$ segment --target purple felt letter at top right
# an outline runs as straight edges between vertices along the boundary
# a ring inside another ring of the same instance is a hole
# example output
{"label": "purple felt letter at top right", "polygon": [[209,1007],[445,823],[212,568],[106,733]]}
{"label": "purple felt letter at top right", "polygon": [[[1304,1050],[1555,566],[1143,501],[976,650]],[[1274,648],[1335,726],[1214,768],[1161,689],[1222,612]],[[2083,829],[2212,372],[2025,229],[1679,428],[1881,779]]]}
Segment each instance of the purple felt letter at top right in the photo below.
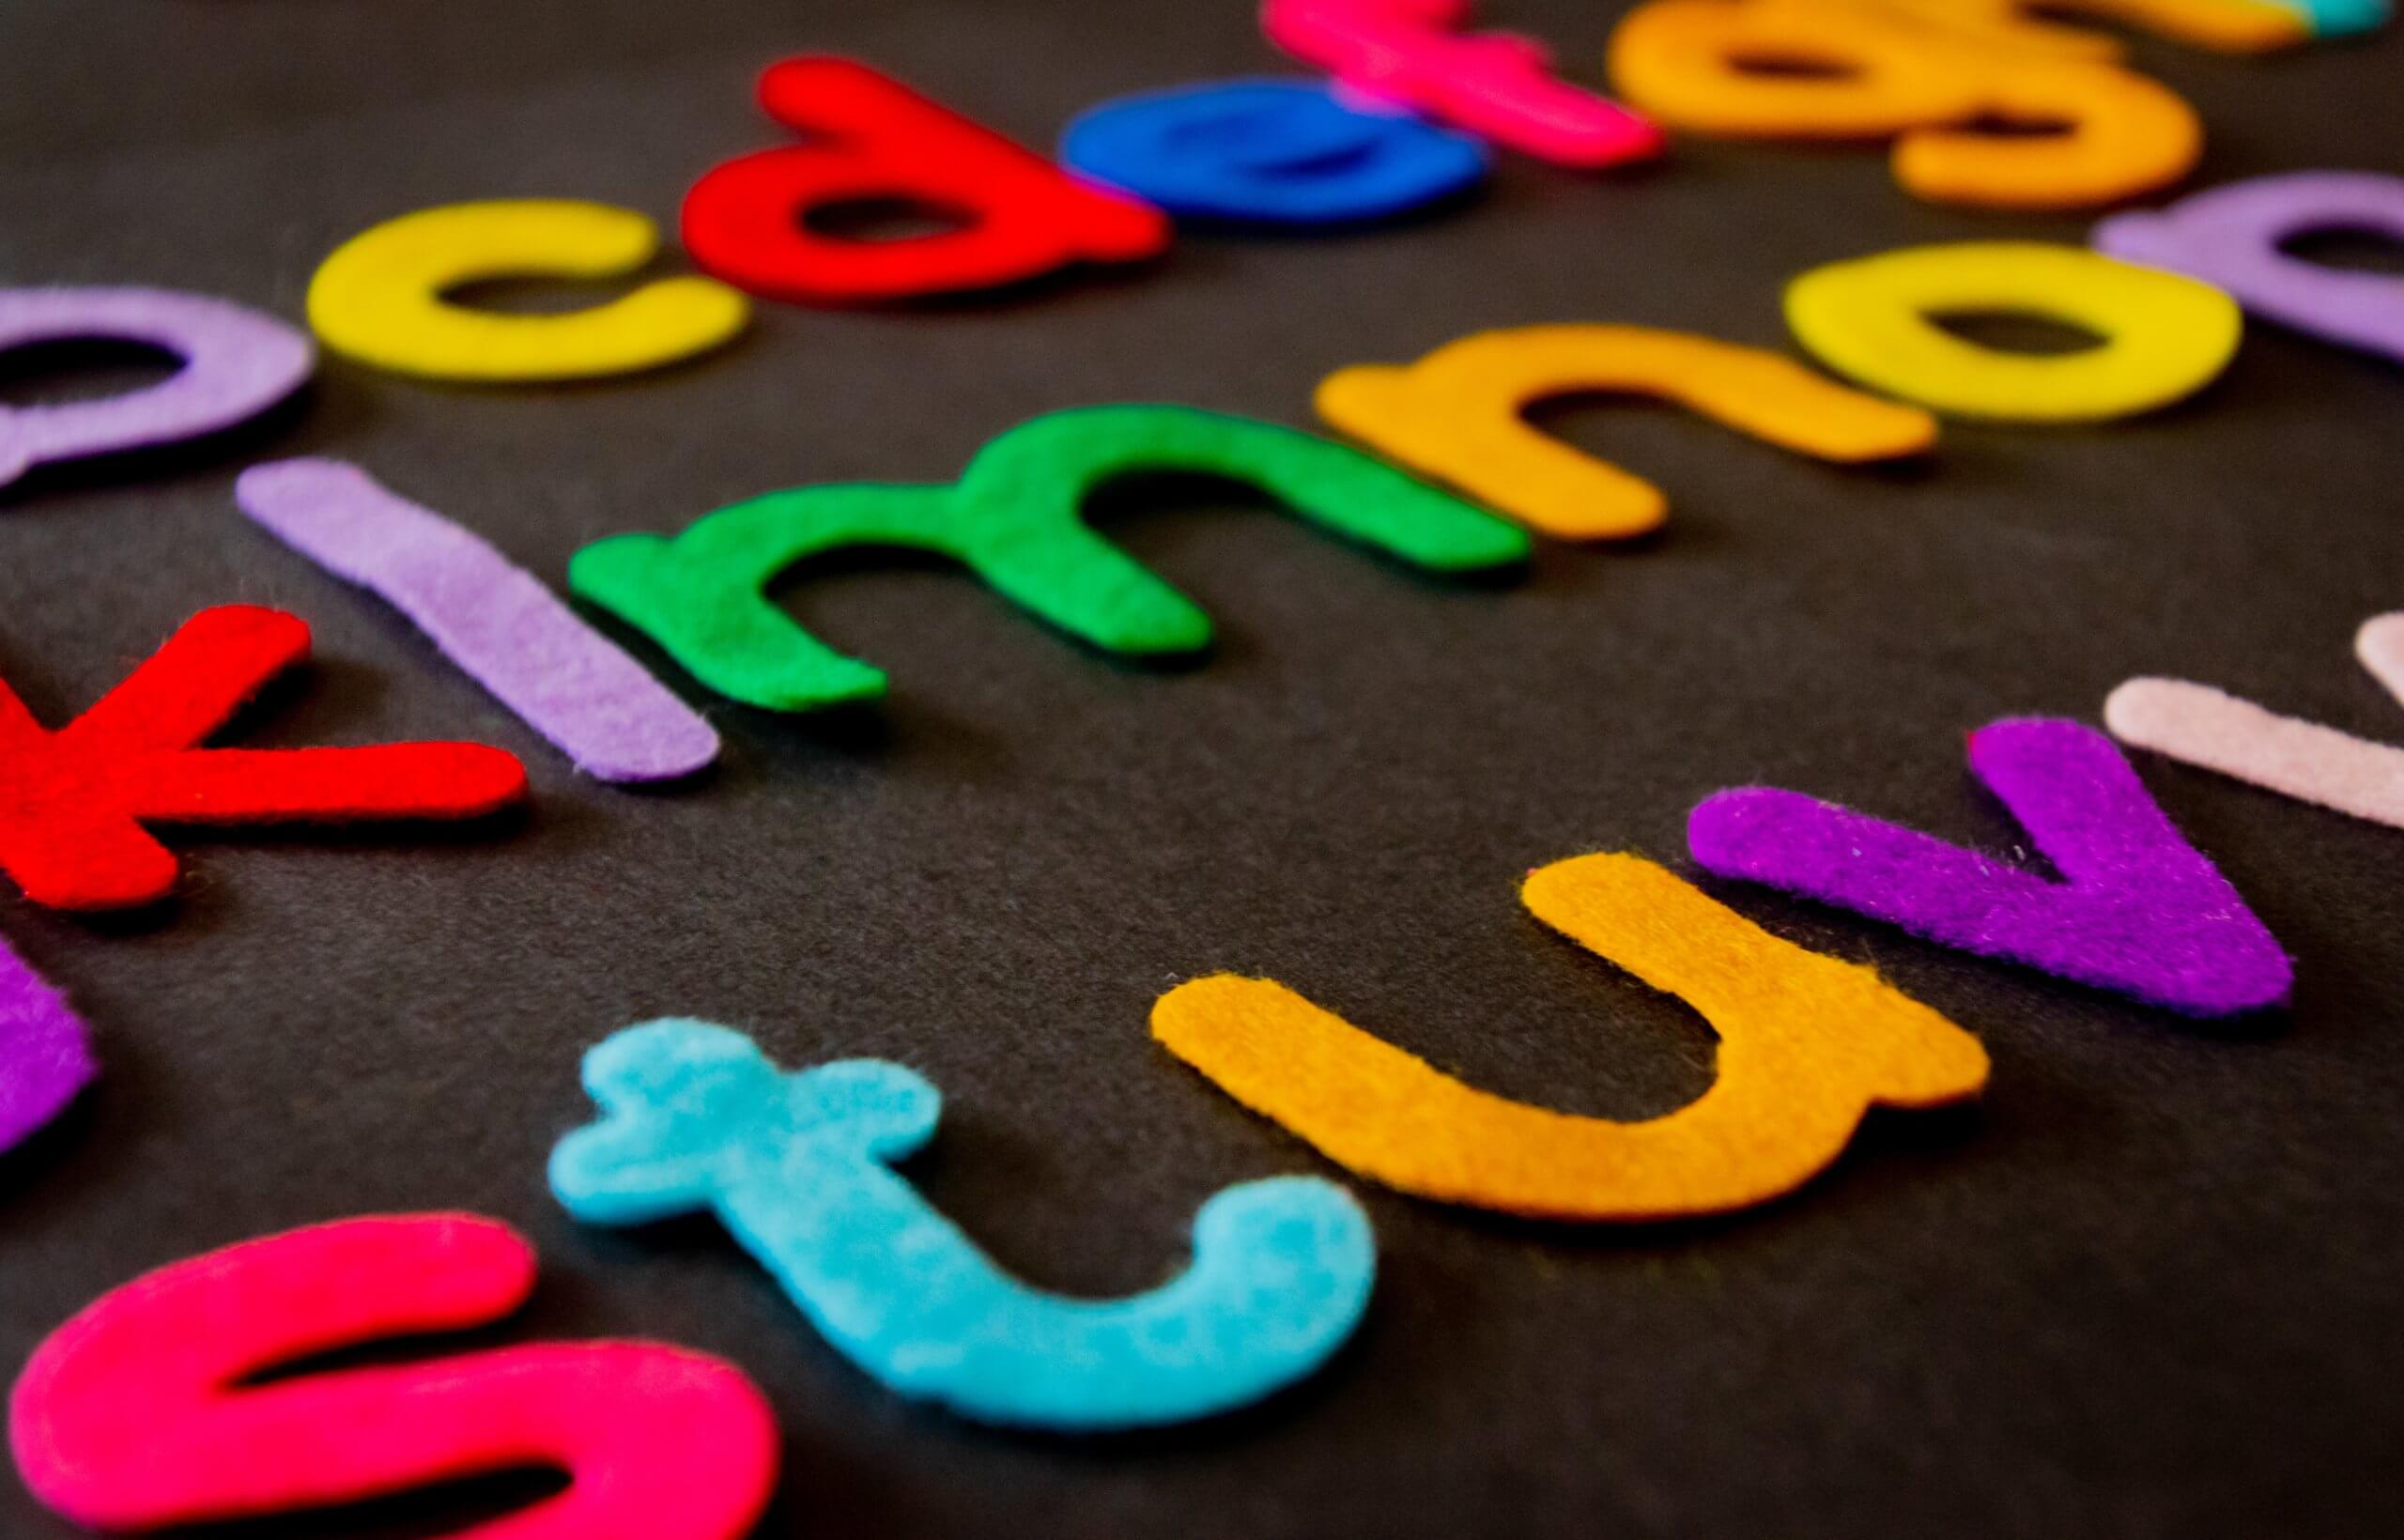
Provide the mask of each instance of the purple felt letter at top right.
{"label": "purple felt letter at top right", "polygon": [[2369,173],[2304,172],[2247,180],[2196,193],[2158,213],[2128,213],[2104,220],[2093,230],[2093,245],[2109,256],[2186,274],[2223,288],[2254,314],[2332,341],[2404,362],[2404,277],[2331,268],[2282,251],[2281,242],[2314,231],[2362,230],[2404,242],[2404,178]]}
{"label": "purple felt letter at top right", "polygon": [[1953,947],[2012,961],[2190,1014],[2219,1018],[2284,1003],[2293,981],[2288,957],[2220,872],[2180,834],[2109,738],[2074,721],[2003,719],[1968,736],[1969,769],[2008,808],[2064,880],[2053,881],[1913,830],[1786,791],[1754,787],[1716,793],[1690,814],[1688,836],[1693,858],[1716,875],[1760,882],[1892,923]]}

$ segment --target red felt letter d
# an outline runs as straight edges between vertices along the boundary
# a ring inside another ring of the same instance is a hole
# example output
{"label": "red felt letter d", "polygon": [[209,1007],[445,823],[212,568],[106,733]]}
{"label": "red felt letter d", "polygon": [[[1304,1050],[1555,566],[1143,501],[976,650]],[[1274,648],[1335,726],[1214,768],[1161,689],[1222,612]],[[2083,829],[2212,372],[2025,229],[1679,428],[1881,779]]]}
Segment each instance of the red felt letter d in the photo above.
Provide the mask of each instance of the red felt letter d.
{"label": "red felt letter d", "polygon": [[[1117,262],[1154,256],[1168,243],[1169,222],[1149,205],[1079,183],[1052,164],[855,62],[806,56],[773,65],[761,79],[760,99],[770,115],[815,142],[743,156],[711,170],[688,192],[682,212],[682,240],[696,262],[714,275],[762,297],[817,304],[874,302],[994,287],[1038,276],[1072,261]],[[804,221],[812,210],[870,200],[896,200],[957,220],[960,227],[894,239],[851,239],[812,231]]]}

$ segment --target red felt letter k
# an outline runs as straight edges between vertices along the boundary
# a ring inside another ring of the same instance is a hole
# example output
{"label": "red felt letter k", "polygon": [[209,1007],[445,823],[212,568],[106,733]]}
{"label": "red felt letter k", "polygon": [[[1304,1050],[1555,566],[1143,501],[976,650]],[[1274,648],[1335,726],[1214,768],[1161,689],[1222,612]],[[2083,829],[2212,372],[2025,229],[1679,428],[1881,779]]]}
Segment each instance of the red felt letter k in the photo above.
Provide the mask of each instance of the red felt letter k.
{"label": "red felt letter k", "polygon": [[516,756],[489,747],[452,743],[262,750],[197,747],[273,676],[307,654],[309,628],[294,615],[257,607],[229,606],[203,610],[91,709],[56,732],[41,728],[6,684],[0,684],[0,866],[37,903],[90,911],[141,904],[166,896],[178,875],[176,856],[142,827],[145,822],[209,824],[466,817],[491,811],[525,795],[525,771]]}

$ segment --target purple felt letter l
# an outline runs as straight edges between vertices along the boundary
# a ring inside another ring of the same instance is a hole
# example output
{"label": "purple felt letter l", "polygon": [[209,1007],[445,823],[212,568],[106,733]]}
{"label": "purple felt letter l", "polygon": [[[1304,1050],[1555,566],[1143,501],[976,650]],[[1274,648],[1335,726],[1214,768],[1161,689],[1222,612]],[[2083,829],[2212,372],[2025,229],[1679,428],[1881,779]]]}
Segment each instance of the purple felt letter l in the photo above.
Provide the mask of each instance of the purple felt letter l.
{"label": "purple felt letter l", "polygon": [[2290,962],[2226,878],[2177,831],[2109,738],[2076,722],[2056,719],[2008,719],[1973,732],[1967,741],[1970,770],[2005,806],[2065,880],[2053,882],[1923,834],[1786,791],[1754,787],[1707,797],[1690,815],[1688,836],[1693,857],[1713,874],[1757,881],[1895,924],[1948,946],[2019,962],[2197,1016],[2227,1016],[2282,1003],[2292,984]]}
{"label": "purple felt letter l", "polygon": [[449,656],[588,774],[612,783],[665,780],[694,773],[714,761],[721,746],[712,727],[615,645],[582,622],[548,589],[474,533],[392,493],[353,465],[328,459],[295,459],[254,467],[238,479],[235,497],[247,515],[329,572],[371,590],[403,611]]}
{"label": "purple felt letter l", "polygon": [[85,1025],[59,993],[30,967],[5,940],[0,940],[0,1150],[10,1148],[56,1115],[97,1072]]}

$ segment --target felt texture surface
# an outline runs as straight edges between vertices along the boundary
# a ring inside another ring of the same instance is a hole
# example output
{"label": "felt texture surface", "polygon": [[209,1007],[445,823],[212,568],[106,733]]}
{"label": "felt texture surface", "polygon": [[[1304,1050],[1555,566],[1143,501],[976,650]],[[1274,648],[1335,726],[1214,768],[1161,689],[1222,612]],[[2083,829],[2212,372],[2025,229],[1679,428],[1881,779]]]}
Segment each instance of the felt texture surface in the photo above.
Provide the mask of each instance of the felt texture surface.
{"label": "felt texture surface", "polygon": [[[2227,368],[2242,337],[2242,314],[2229,296],[2205,283],[2069,248],[2031,242],[1972,242],[1902,250],[1831,264],[1796,277],[1785,290],[1786,317],[1798,341],[1827,367],[1872,387],[1954,415],[2031,423],[2093,422],[2158,409],[2205,387]],[[1996,312],[2026,314],[2068,322],[2100,335],[2101,346],[2051,355],[1996,348],[1955,335],[1936,324],[1940,316]]]}
{"label": "felt texture surface", "polygon": [[2386,24],[2394,13],[2390,0],[2277,0],[2301,11],[2317,35],[2336,38],[2350,37],[2377,30]]}
{"label": "felt texture surface", "polygon": [[[2342,654],[2359,621],[2404,607],[2396,365],[2261,323],[2213,387],[2155,415],[2057,431],[1949,421],[1938,454],[1887,469],[1826,465],[1641,398],[1547,402],[1538,425],[1669,490],[1674,516],[1657,537],[1600,551],[1544,541],[1507,587],[1398,573],[1222,484],[1130,484],[1097,495],[1095,527],[1211,613],[1209,665],[1169,671],[1083,657],[948,562],[837,558],[779,594],[806,628],[891,673],[875,707],[792,717],[710,702],[642,636],[575,608],[712,717],[726,751],[702,778],[637,795],[583,777],[396,612],[277,547],[231,499],[251,463],[332,456],[474,531],[556,589],[579,547],[796,485],[948,480],[1009,424],[1101,401],[1174,401],[1320,432],[1310,392],[1345,364],[1409,362],[1474,331],[1580,321],[1684,331],[1802,361],[1778,308],[1795,274],[1898,246],[2001,238],[2086,244],[2093,215],[1992,215],[1903,197],[1876,152],[1682,138],[1655,167],[1593,177],[1506,152],[1474,203],[1324,240],[1185,230],[1161,264],[903,312],[760,306],[744,338],[687,366],[567,387],[438,389],[329,354],[303,396],[213,444],[39,470],[0,498],[0,669],[44,723],[65,722],[200,608],[239,599],[305,615],[316,659],[239,726],[242,747],[471,738],[520,755],[535,797],[508,828],[209,830],[172,911],[94,923],[0,895],[0,929],[95,1028],[105,1078],[0,1162],[0,1372],[103,1291],[169,1261],[338,1215],[470,1209],[535,1240],[544,1280],[520,1316],[469,1346],[648,1336],[738,1363],[774,1403],[789,1457],[760,1539],[1454,1539],[1495,1533],[2088,1540],[2381,1536],[2404,1495],[2393,1443],[2396,1240],[2404,1231],[2404,908],[2393,832],[2132,750],[2151,793],[2297,958],[2291,1010],[2211,1026],[1692,867],[1685,817],[1716,788],[1786,785],[2010,859],[2024,837],[1962,771],[1963,731],[2013,714],[2085,718],[2130,676],[2180,675],[2375,740],[2403,743],[2396,702]],[[804,50],[855,56],[1030,147],[1114,96],[1299,68],[1263,38],[1256,8],[1044,0],[143,2],[98,25],[89,0],[12,0],[0,12],[0,271],[8,284],[139,285],[208,292],[298,326],[310,273],[343,240],[401,211],[495,196],[591,198],[672,224],[683,190],[726,156],[784,141],[751,98],[763,66]],[[940,1137],[897,1169],[1014,1275],[1086,1298],[1140,1292],[1181,1264],[1196,1209],[1227,1184],[1312,1171],[1351,1185],[1379,1234],[1377,1300],[1349,1345],[1292,1391],[1212,1422],[1099,1441],[998,1434],[889,1394],[819,1336],[711,1220],[624,1232],[576,1223],[545,1189],[549,1148],[593,1115],[573,1066],[613,1027],[674,1013],[741,1024],[782,1066],[872,1056],[913,1066],[946,1093]],[[1639,1121],[1686,1106],[1714,1084],[1712,1032],[1691,1009],[1549,931],[1511,896],[1531,867],[1606,849],[1659,860],[1772,934],[1878,975],[1980,1039],[1995,1067],[1973,1105],[1870,1115],[1832,1171],[1725,1221],[1624,1227],[1531,1224],[1360,1183],[1175,1060],[1146,1029],[1162,993],[1214,970],[1277,979],[1485,1091],[1569,1114]],[[2127,33],[2129,55],[2212,125],[2198,188],[2317,166],[2404,175],[2396,33],[2239,59]],[[224,1540],[429,1540],[547,1488],[477,1483],[228,1531]],[[1565,81],[1596,91],[1620,0],[1491,0],[1472,23],[1545,38]],[[43,377],[23,358],[0,391],[12,408],[155,379],[103,360]],[[69,1540],[83,1534],[0,1464],[0,1535]],[[574,282],[528,293],[573,308],[619,292]]]}
{"label": "felt texture surface", "polygon": [[2057,718],[1998,721],[1969,735],[1969,769],[2024,827],[2035,848],[2061,875],[2056,882],[1906,828],[1781,790],[1757,788],[1718,793],[1694,808],[1688,842],[1695,859],[1714,874],[1769,884],[1898,924],[1946,945],[2018,962],[2198,1016],[2229,1015],[2285,1004],[2293,980],[2290,961],[2228,882],[2173,825],[2109,739],[2080,724]]}
{"label": "felt texture surface", "polygon": [[715,1024],[675,1018],[624,1029],[585,1056],[583,1083],[607,1116],[562,1141],[550,1161],[551,1189],[584,1221],[625,1225],[712,1209],[834,1345],[889,1388],[979,1420],[1074,1433],[1185,1422],[1244,1406],[1312,1372],[1349,1337],[1369,1304],[1376,1247],[1367,1217],[1343,1189],[1315,1178],[1274,1178],[1234,1186],[1211,1196],[1194,1220],[1193,1265],[1171,1282],[1126,1300],[1078,1300],[1042,1293],[1004,1272],[886,1164],[920,1149],[935,1133],[941,1097],[923,1077],[895,1063],[853,1059],[781,1074],[748,1037]]}
{"label": "felt texture surface", "polygon": [[301,1359],[385,1337],[462,1330],[511,1316],[534,1289],[535,1253],[507,1226],[471,1215],[437,1213],[343,1220],[232,1246],[160,1269],[103,1295],[43,1341],[9,1393],[9,1442],[21,1477],[50,1506],[89,1527],[120,1532],[338,1504],[463,1476],[539,1466],[565,1472],[567,1490],[502,1517],[450,1532],[462,1540],[738,1540],[752,1530],[776,1479],[779,1442],[773,1414],[758,1389],[732,1363],[640,1341],[553,1344],[311,1374],[262,1387],[244,1380]]}
{"label": "felt texture surface", "polygon": [[2026,0],[1772,0],[1776,3],[1848,5],[1902,17],[1918,23],[1959,34],[1965,40],[2039,50],[2066,56],[2118,59],[2125,51],[2114,36],[2088,23],[2106,23],[2138,29],[2193,46],[2231,54],[2253,54],[2295,46],[2312,37],[2312,25],[2299,8],[2277,0],[2046,0],[2042,5]]}
{"label": "felt texture surface", "polygon": [[2065,20],[2045,18],[2007,0],[1993,4],[1964,4],[1957,0],[1755,0],[1759,3],[1784,3],[1802,8],[1814,6],[1863,11],[1876,18],[1934,29],[1975,48],[2013,50],[2058,58],[2108,62],[2123,61],[2129,52],[2117,33]]}
{"label": "felt texture surface", "polygon": [[31,901],[60,908],[96,910],[146,904],[169,896],[178,874],[177,859],[144,824],[471,818],[491,812],[526,795],[523,764],[505,751],[470,743],[418,743],[354,748],[239,749],[199,747],[273,677],[307,655],[309,628],[294,615],[257,607],[222,605],[195,615],[121,683],[63,729],[40,728],[10,687],[0,682],[0,866]]}
{"label": "felt texture surface", "polygon": [[2124,682],[2105,701],[2104,717],[2110,730],[2121,742],[2371,821],[2404,828],[2404,749],[2370,742],[2326,726],[2279,715],[2208,685],[2175,679],[2141,678]]}
{"label": "felt texture surface", "polygon": [[1377,221],[1458,195],[1485,178],[1489,160],[1479,142],[1393,111],[1371,111],[1345,103],[1327,85],[1289,80],[1244,80],[1179,87],[1105,101],[1073,119],[1062,135],[1060,158],[1065,166],[1183,217],[1272,226],[1330,227]]}
{"label": "felt texture surface", "polygon": [[177,356],[181,366],[166,381],[100,400],[0,409],[0,488],[16,480],[34,465],[168,444],[215,434],[250,419],[287,397],[310,377],[315,354],[306,337],[273,317],[205,295],[139,287],[40,287],[0,290],[0,353],[41,345],[106,340],[153,346]]}
{"label": "felt texture surface", "polygon": [[[2111,204],[2173,184],[2195,166],[2202,147],[2201,123],[2185,100],[2149,77],[2112,65],[1980,43],[1891,11],[1778,0],[1654,0],[1630,13],[1610,40],[1610,75],[1623,94],[1675,130],[1723,136],[1813,141],[1894,138],[1894,177],[1906,191],[1930,201],[2011,209],[2060,209]],[[1997,120],[2058,126],[2057,132],[1997,135],[1982,127]]]}
{"label": "felt texture surface", "polygon": [[0,938],[0,1152],[5,1152],[58,1114],[99,1072],[86,1026],[59,991],[41,977],[4,938]]}
{"label": "felt texture surface", "polygon": [[2404,177],[2344,172],[2300,172],[2211,189],[2191,195],[2158,213],[2123,213],[2099,223],[2092,238],[2098,250],[2122,260],[2172,270],[2222,288],[2248,312],[2344,346],[2365,348],[2404,363],[2404,279],[2394,274],[2343,270],[2288,254],[2282,243],[2302,235],[2334,229],[2376,232],[2404,242]]}
{"label": "felt texture surface", "polygon": [[852,547],[902,547],[942,554],[966,566],[994,589],[1068,634],[1105,651],[1139,657],[1195,652],[1212,639],[1207,613],[1086,526],[1081,509],[1092,489],[1131,471],[1185,471],[1241,480],[1267,492],[1305,520],[1397,560],[1438,572],[1478,572],[1520,562],[1529,549],[1526,537],[1511,526],[1348,448],[1280,426],[1178,407],[1117,405],[1056,412],[1015,426],[980,449],[956,485],[814,486],[770,494],[707,514],[673,539],[640,534],[613,537],[578,551],[569,570],[572,590],[643,630],[704,684],[732,699],[774,710],[799,711],[881,696],[884,672],[823,646],[772,603],[763,591],[781,572],[806,558]]}
{"label": "felt texture surface", "polygon": [[[686,194],[682,212],[683,243],[704,269],[757,295],[798,303],[874,303],[994,288],[1025,282],[1073,262],[1116,263],[1156,257],[1169,242],[1169,222],[1151,205],[1071,178],[1055,166],[857,61],[806,56],[772,65],[760,79],[759,99],[767,115],[815,142],[741,157],[711,169]],[[810,212],[874,199],[896,200],[960,222],[957,227],[886,239],[828,236],[808,225]]]}
{"label": "felt texture surface", "polygon": [[447,292],[476,281],[537,276],[606,280],[634,273],[654,258],[659,245],[656,224],[637,212],[574,199],[486,200],[419,210],[382,223],[347,241],[327,257],[312,280],[306,301],[312,329],[329,346],[351,358],[404,373],[452,380],[504,382],[584,378],[656,368],[722,346],[744,329],[751,308],[741,293],[712,280],[689,276],[654,280],[615,300],[567,316],[528,316],[479,311],[445,299]]}
{"label": "felt texture surface", "polygon": [[[2280,715],[2207,685],[2175,679],[2143,678],[2123,682],[2105,701],[2103,718],[2120,741],[2372,822],[2404,828],[2404,750],[2320,724]],[[2392,613],[2366,621],[2356,635],[2356,655],[2389,692],[2404,704],[2404,613]]]}
{"label": "felt texture surface", "polygon": [[1925,412],[1842,388],[1776,354],[1689,335],[1624,326],[1558,325],[1484,332],[1454,341],[1409,366],[1359,365],[1338,371],[1320,383],[1313,402],[1327,423],[1402,466],[1452,485],[1556,539],[1621,539],[1652,531],[1668,517],[1668,498],[1653,485],[1535,429],[1522,413],[1547,397],[1601,392],[1662,398],[1790,450],[1842,464],[1891,459],[1928,450],[1936,439],[1936,422]]}
{"label": "felt texture surface", "polygon": [[1859,967],[1806,951],[1767,933],[1650,860],[1610,854],[1553,863],[1530,875],[1522,897],[1539,920],[1701,1012],[1718,1033],[1716,1081],[1695,1102],[1655,1119],[1629,1122],[1561,1114],[1478,1091],[1271,981],[1219,976],[1185,983],[1153,1007],[1153,1037],[1242,1103],[1282,1124],[1348,1168],[1415,1195],[1552,1220],[1628,1222],[1685,1218],[1745,1209],[1788,1193],[1834,1162],[1872,1104],[1932,1107],[1973,1097],[1985,1083],[1988,1058],[1974,1038]]}
{"label": "felt texture surface", "polygon": [[390,492],[355,466],[322,458],[254,465],[238,478],[234,496],[248,516],[308,559],[347,581],[366,587],[403,611],[456,664],[477,679],[588,774],[605,781],[637,783],[680,778],[703,769],[717,759],[721,744],[714,729],[622,651],[581,621],[543,584],[470,531]]}
{"label": "felt texture surface", "polygon": [[1461,33],[1474,0],[1262,0],[1261,25],[1268,38],[1295,58],[1323,69],[1348,88],[1432,116],[1515,150],[1569,168],[1600,169],[1648,160],[1661,154],[1665,138],[1644,116],[1560,78],[1551,71],[1551,52],[1543,42],[1519,33]]}

